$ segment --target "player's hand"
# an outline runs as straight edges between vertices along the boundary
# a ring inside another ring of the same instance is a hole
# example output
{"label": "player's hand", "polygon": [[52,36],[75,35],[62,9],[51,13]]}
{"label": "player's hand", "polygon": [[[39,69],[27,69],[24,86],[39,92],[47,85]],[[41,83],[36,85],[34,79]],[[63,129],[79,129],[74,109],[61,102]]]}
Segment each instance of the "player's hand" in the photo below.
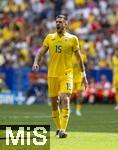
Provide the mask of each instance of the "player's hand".
{"label": "player's hand", "polygon": [[39,69],[39,65],[36,63],[34,63],[32,67],[32,71],[38,71]]}
{"label": "player's hand", "polygon": [[86,90],[88,87],[88,82],[86,77],[83,77],[81,85],[82,86],[84,84]]}

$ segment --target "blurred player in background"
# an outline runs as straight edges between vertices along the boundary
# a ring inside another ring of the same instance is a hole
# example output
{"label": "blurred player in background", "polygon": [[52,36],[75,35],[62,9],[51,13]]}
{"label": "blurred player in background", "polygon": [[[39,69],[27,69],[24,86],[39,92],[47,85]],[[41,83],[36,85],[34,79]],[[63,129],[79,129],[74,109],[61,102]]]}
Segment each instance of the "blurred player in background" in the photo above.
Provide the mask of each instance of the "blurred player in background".
{"label": "blurred player in background", "polygon": [[[73,61],[73,93],[71,97],[71,100],[74,101],[75,105],[76,103],[76,115],[81,116],[81,111],[80,113],[82,101],[82,93],[84,89],[85,91],[85,88],[83,84],[82,83],[83,75],[81,71],[80,61],[79,63],[74,53],[72,59]],[[87,59],[85,54],[82,54],[83,62],[86,63]]]}
{"label": "blurred player in background", "polygon": [[112,58],[112,62],[113,76],[113,88],[115,88],[115,97],[116,105],[115,110],[118,110],[118,48],[117,50],[116,48],[115,53]]}
{"label": "blurred player in background", "polygon": [[[34,70],[38,70],[42,56],[49,50],[50,58],[48,66],[48,94],[51,99],[52,105],[52,116],[57,129],[56,134],[60,138],[66,138],[67,136],[66,130],[69,118],[70,110],[70,96],[72,92],[73,84],[73,74],[72,59],[72,55],[75,53],[79,63],[80,63],[81,69],[83,73],[83,78],[82,82],[87,86],[87,82],[85,70],[80,51],[78,39],[77,37],[73,35],[66,32],[67,24],[68,24],[67,19],[64,15],[60,15],[56,17],[56,26],[57,32],[52,34],[48,34],[46,38],[44,40],[43,45],[40,50],[37,54],[35,58],[34,63],[32,69]],[[60,113],[60,110],[58,96],[60,96],[62,100],[62,109]]]}

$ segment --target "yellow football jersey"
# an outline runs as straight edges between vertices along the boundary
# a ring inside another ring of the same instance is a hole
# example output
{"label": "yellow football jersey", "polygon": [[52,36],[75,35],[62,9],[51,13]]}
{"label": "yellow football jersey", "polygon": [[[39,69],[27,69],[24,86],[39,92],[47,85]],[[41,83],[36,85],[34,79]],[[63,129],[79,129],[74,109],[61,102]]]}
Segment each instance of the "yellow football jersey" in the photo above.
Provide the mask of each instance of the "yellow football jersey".
{"label": "yellow football jersey", "polygon": [[[74,83],[81,82],[83,76],[82,71],[80,65],[80,64],[77,59],[74,53],[72,58],[73,64],[73,81]],[[87,58],[85,54],[82,54],[83,63],[84,62],[88,61],[87,60]]]}
{"label": "yellow football jersey", "polygon": [[118,82],[118,57],[114,56],[112,57],[112,61],[113,75],[113,80],[117,80]]}
{"label": "yellow football jersey", "polygon": [[56,33],[50,34],[48,34],[46,38],[44,40],[43,45],[44,45],[49,48],[50,60],[49,59],[48,70],[48,77],[61,77],[65,76],[74,78],[73,77],[73,71],[72,58],[72,54],[79,49],[79,42],[77,37],[73,35],[66,32],[64,33],[62,37],[59,37],[59,36],[56,31]]}

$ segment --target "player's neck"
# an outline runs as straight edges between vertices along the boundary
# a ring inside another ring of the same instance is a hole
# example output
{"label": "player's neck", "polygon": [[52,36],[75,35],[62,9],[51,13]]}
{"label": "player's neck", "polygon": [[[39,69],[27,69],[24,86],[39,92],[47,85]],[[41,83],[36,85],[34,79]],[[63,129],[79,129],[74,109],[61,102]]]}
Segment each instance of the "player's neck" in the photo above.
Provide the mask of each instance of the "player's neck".
{"label": "player's neck", "polygon": [[66,31],[64,30],[60,32],[58,32],[56,33],[60,36],[58,37],[62,37]]}

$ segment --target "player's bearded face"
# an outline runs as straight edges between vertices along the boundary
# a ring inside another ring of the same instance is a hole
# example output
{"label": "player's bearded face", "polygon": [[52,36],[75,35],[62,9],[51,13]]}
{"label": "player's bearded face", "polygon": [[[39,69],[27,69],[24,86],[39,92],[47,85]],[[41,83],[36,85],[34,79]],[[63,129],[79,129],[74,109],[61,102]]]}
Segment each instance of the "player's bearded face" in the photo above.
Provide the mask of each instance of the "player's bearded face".
{"label": "player's bearded face", "polygon": [[59,18],[57,19],[56,20],[56,28],[58,33],[63,32],[64,28],[65,30],[66,24],[66,23],[64,19],[63,18]]}

